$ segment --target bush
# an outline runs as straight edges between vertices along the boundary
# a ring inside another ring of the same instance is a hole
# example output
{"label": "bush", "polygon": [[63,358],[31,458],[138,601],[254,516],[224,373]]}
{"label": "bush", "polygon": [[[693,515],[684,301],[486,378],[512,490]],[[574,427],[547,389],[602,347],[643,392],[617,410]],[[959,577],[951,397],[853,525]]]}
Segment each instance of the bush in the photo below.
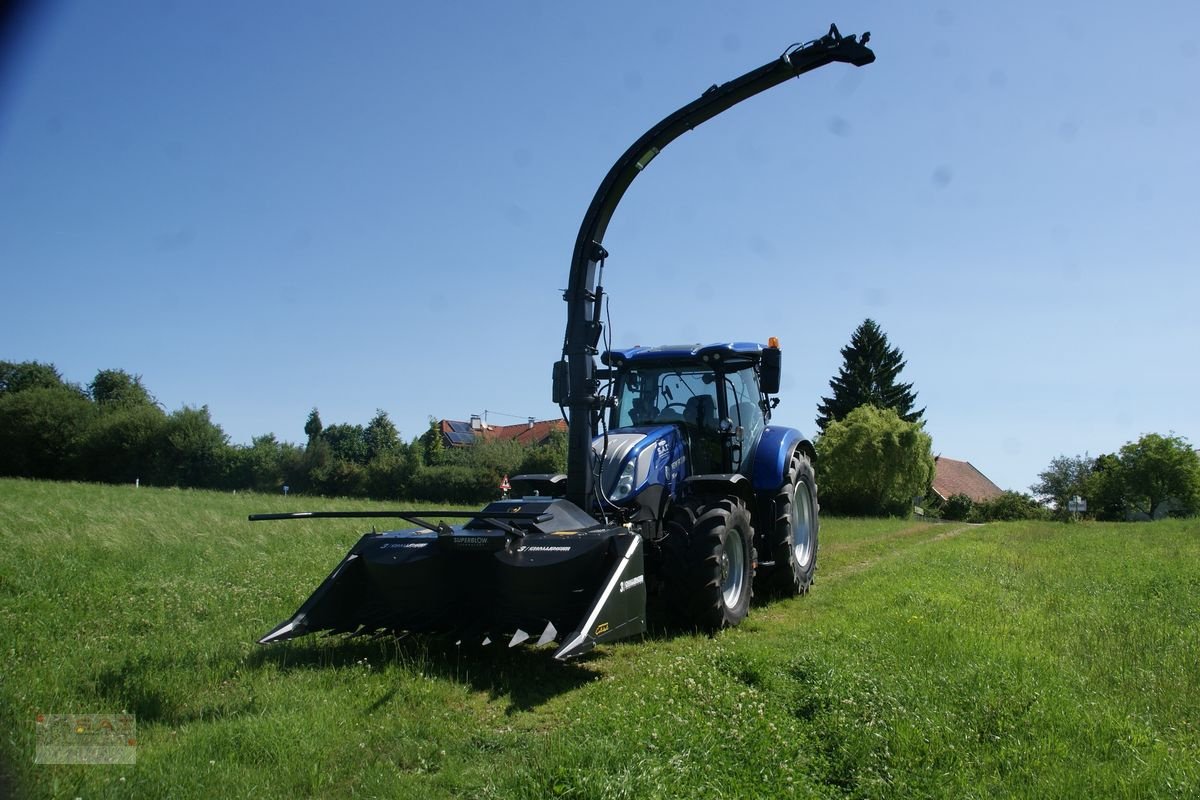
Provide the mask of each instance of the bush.
{"label": "bush", "polygon": [[1006,491],[998,497],[975,503],[968,518],[972,522],[978,522],[1049,519],[1052,513],[1029,495],[1012,491]]}
{"label": "bush", "polygon": [[544,444],[535,446],[527,449],[523,459],[513,474],[558,474],[566,472],[567,464],[568,438],[564,431],[554,430]]}
{"label": "bush", "polygon": [[132,483],[137,480],[149,481],[164,442],[167,417],[157,405],[112,405],[99,408],[81,440],[79,477],[100,482]]}
{"label": "bush", "polygon": [[462,465],[444,465],[422,468],[413,475],[410,484],[409,496],[431,502],[439,502],[469,505],[481,504],[499,497],[498,481],[489,472]]}
{"label": "bush", "polygon": [[287,471],[290,465],[303,456],[303,450],[294,444],[278,442],[272,433],[253,438],[251,446],[233,447],[231,455],[231,464],[227,477],[227,487],[235,489],[248,489],[264,493],[279,493],[287,482]]}
{"label": "bush", "polygon": [[377,499],[400,499],[409,495],[413,476],[419,467],[419,455],[402,446],[378,455],[367,465],[367,492],[370,497]]}
{"label": "bush", "polygon": [[312,470],[308,476],[308,492],[325,496],[348,497],[359,497],[367,495],[368,476],[366,467],[352,461],[340,459],[331,459],[326,463]]}
{"label": "bush", "polygon": [[153,472],[153,482],[160,485],[202,488],[218,488],[223,486],[232,455],[227,436],[221,428],[212,421],[207,406],[195,407],[184,406],[167,417],[164,423],[162,441],[158,451],[157,465]]}
{"label": "bush", "polygon": [[971,514],[974,504],[970,497],[964,494],[960,493],[948,498],[941,510],[941,517],[946,520],[953,521],[959,521],[966,520]]}

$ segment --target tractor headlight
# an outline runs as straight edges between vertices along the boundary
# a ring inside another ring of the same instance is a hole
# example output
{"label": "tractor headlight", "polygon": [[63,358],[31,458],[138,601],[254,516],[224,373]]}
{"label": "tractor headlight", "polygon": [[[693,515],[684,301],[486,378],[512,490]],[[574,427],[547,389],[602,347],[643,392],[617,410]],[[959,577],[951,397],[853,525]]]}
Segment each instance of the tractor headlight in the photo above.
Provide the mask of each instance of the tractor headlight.
{"label": "tractor headlight", "polygon": [[624,466],[618,478],[611,495],[611,500],[616,501],[620,501],[629,495],[634,490],[636,474],[637,459],[630,459]]}

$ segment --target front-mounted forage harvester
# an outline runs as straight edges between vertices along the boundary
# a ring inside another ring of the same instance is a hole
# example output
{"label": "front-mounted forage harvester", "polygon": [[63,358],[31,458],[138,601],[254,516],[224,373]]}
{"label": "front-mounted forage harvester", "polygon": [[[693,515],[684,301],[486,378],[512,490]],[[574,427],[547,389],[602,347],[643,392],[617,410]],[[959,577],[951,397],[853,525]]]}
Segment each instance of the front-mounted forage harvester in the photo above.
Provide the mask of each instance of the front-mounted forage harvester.
{"label": "front-mounted forage harvester", "polygon": [[[780,58],[706,92],[647,131],[613,165],[596,192],[577,235],[565,297],[568,314],[563,356],[553,369],[553,400],[569,411],[568,474],[517,476],[512,481],[517,498],[493,502],[479,512],[416,511],[332,512],[252,515],[251,520],[343,517],[406,519],[418,528],[365,534],[295,614],[260,639],[263,645],[310,633],[448,633],[481,641],[557,643],[556,659],[578,657],[598,644],[645,632],[648,601],[685,624],[709,631],[738,624],[746,615],[754,587],[789,596],[807,591],[816,566],[818,519],[812,445],[796,430],[770,424],[779,389],[781,354],[777,343],[729,343],[607,350],[596,365],[604,292],[599,280],[607,254],[601,242],[613,213],[632,180],[675,138],[745,99],[794,77],[835,62],[861,66],[875,61],[866,34],[842,36],[833,25],[825,37],[787,49]],[[465,523],[451,526],[444,519],[465,518]]]}

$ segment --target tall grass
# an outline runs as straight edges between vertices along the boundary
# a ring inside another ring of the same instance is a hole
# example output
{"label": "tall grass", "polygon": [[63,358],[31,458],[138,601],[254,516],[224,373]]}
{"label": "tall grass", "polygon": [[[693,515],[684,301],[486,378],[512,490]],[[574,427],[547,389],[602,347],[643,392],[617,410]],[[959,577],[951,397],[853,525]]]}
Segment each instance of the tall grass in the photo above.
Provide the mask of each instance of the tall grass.
{"label": "tall grass", "polygon": [[[818,584],[807,598],[758,605],[742,627],[715,637],[659,633],[644,641],[607,646],[583,663],[556,665],[545,650],[461,647],[435,640],[306,639],[262,649],[253,640],[292,612],[361,534],[361,520],[249,524],[248,512],[310,508],[380,508],[379,504],[0,480],[0,793],[34,797],[639,797],[1188,797],[1200,794],[1200,530],[1194,522],[1117,525],[1031,523],[938,525],[897,520],[823,520]],[[33,764],[35,714],[122,711],[138,716],[136,766],[66,766]]]}

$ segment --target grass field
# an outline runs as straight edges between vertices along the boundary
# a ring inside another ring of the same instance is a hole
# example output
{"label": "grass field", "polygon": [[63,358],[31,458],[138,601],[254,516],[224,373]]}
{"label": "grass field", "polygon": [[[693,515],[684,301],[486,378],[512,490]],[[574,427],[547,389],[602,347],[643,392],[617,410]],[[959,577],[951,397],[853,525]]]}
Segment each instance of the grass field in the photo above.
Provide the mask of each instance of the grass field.
{"label": "grass field", "polygon": [[[263,649],[253,641],[292,612],[359,537],[361,520],[249,524],[244,518],[253,511],[379,507],[368,503],[2,480],[0,492],[0,797],[300,797],[663,798],[822,797],[1200,797],[1200,522],[1130,525],[1015,523],[968,526],[892,520],[824,520],[817,585],[808,598],[758,605],[745,625],[714,638],[661,634],[604,648],[583,663],[556,665],[546,650],[462,649],[435,641],[307,639]],[[44,765],[33,763],[36,714],[121,713],[137,715],[136,765]]]}

